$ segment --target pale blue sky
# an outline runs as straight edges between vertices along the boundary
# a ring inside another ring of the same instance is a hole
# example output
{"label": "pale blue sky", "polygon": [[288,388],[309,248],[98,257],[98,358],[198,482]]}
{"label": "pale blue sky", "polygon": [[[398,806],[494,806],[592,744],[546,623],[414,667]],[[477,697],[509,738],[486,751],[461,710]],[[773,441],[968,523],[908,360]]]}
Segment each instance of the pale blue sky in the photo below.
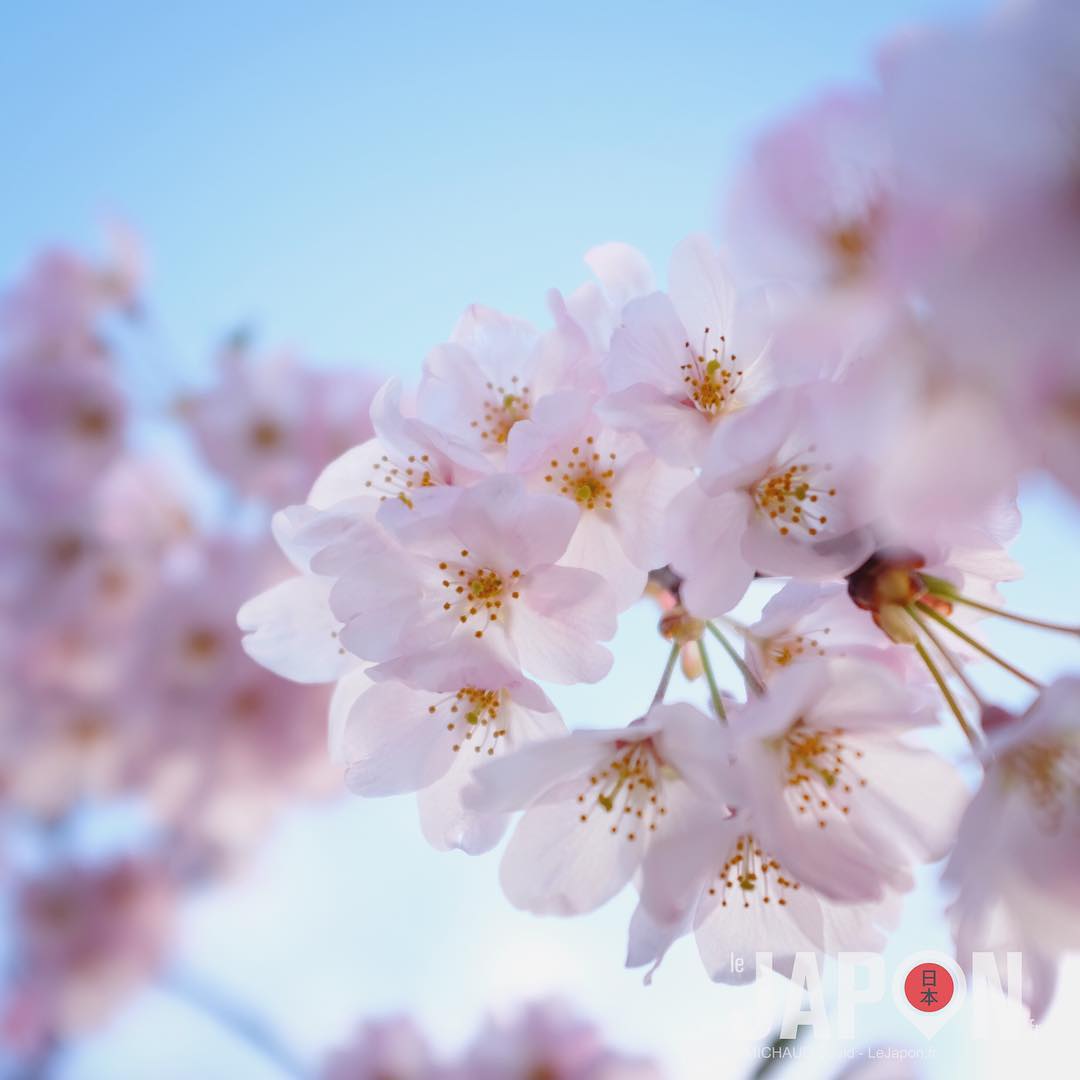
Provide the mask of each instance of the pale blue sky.
{"label": "pale blue sky", "polygon": [[[982,0],[802,0],[697,3],[403,4],[249,2],[164,4],[100,2],[8,6],[0,49],[0,275],[7,277],[45,240],[93,245],[103,215],[119,214],[144,234],[151,256],[150,298],[174,362],[186,373],[204,372],[213,341],[239,322],[255,322],[267,343],[296,343],[329,362],[363,361],[409,376],[467,303],[478,300],[540,318],[548,286],[573,287],[585,276],[580,255],[594,243],[620,238],[640,246],[661,269],[676,239],[713,221],[715,194],[754,130],[828,84],[869,77],[874,43],[909,21],[981,11]],[[690,946],[677,949],[651,990],[620,969],[629,897],[588,919],[545,923],[511,910],[496,889],[497,860],[436,855],[425,848],[408,799],[297,813],[249,877],[199,901],[185,922],[184,965],[253,1000],[314,1058],[363,1011],[415,1008],[444,1045],[461,1044],[485,1008],[537,990],[569,992],[622,1042],[662,1055],[680,1077],[745,1076],[748,1062],[714,1034],[734,992],[709,985]],[[197,1017],[155,991],[70,1061],[63,1075],[76,1080],[271,1079],[274,1074]],[[1078,514],[1042,485],[1026,501],[1031,526],[1020,553],[1039,564],[1012,593],[1017,604],[1047,616],[1069,617],[1080,595],[1055,572],[1074,556]],[[625,618],[614,679],[561,697],[570,722],[620,722],[641,707],[663,662],[644,608]],[[895,953],[948,944],[931,892],[915,898]],[[1001,633],[1039,673],[1049,674],[1078,657],[1054,639]],[[976,1075],[959,1034],[927,1076]],[[864,1037],[905,1038],[888,1008],[869,1021]],[[836,1064],[804,1062],[792,1077],[829,1076]]]}

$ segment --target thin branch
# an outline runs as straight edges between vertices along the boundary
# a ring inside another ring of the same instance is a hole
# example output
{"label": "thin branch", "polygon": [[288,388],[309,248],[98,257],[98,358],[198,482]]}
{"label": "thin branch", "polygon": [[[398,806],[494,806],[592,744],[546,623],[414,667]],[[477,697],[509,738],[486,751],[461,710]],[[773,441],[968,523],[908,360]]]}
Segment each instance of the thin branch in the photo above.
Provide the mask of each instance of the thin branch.
{"label": "thin branch", "polygon": [[281,1074],[299,1080],[308,1080],[309,1071],[280,1039],[269,1025],[215,989],[189,976],[172,973],[161,980],[161,985],[178,999],[206,1015],[277,1067]]}

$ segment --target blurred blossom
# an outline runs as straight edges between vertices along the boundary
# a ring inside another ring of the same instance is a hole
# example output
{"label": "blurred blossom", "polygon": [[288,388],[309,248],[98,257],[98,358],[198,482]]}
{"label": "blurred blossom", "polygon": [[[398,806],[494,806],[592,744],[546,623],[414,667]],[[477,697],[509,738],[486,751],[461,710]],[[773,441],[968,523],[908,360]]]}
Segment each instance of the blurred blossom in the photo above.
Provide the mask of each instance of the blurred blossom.
{"label": "blurred blossom", "polygon": [[363,1022],[350,1044],[335,1051],[326,1062],[321,1073],[321,1080],[386,1080],[392,1076],[396,1080],[435,1080],[448,1075],[445,1069],[437,1065],[432,1051],[424,1035],[410,1018],[402,1017]]}
{"label": "blurred blossom", "polygon": [[262,358],[253,356],[244,341],[227,345],[220,355],[218,380],[209,390],[182,398],[178,414],[189,428],[205,461],[242,496],[259,498],[274,508],[302,499],[324,465],[374,433],[368,413],[377,383],[367,372],[317,372],[287,353]]}
{"label": "blurred blossom", "polygon": [[549,1001],[529,1005],[505,1020],[493,1019],[480,1031],[453,1075],[481,1080],[534,1080],[541,1077],[552,1080],[660,1080],[662,1073],[656,1065],[646,1059],[627,1056],[607,1045],[600,1031],[575,1014],[561,1001]]}
{"label": "blurred blossom", "polygon": [[323,1067],[322,1080],[484,1080],[661,1080],[662,1072],[648,1058],[625,1055],[607,1044],[600,1031],[561,1001],[550,1000],[527,1004],[508,1016],[488,1019],[456,1061],[439,1060],[414,1022],[405,1016],[362,1024],[351,1044],[335,1052]]}
{"label": "blurred blossom", "polygon": [[1018,952],[1023,956],[1024,998],[1036,1020],[1046,1014],[1057,982],[1057,964],[1062,951],[1080,948],[1076,911],[1080,896],[1080,679],[1068,675],[1048,686],[1022,718],[1000,713],[992,729],[983,784],[962,821],[957,844],[946,870],[946,880],[959,889],[951,911],[960,961],[969,966],[972,951],[993,952],[1004,970],[1005,953]]}
{"label": "blurred blossom", "polygon": [[81,1034],[98,1025],[159,969],[167,952],[176,898],[175,886],[162,864],[151,858],[130,858],[93,866],[62,862],[44,874],[20,880],[16,885],[16,950],[4,1016],[6,1036],[25,1051],[32,1051],[45,1042]]}
{"label": "blurred blossom", "polygon": [[[435,848],[485,853],[512,827],[499,879],[512,904],[535,913],[575,915],[634,890],[626,963],[655,970],[674,941],[692,933],[711,979],[740,984],[756,974],[732,956],[769,950],[789,975],[797,952],[883,951],[920,867],[947,858],[957,953],[1024,951],[1024,1003],[1036,1019],[1050,1006],[1062,956],[1079,948],[1078,680],[1069,675],[1046,687],[986,641],[983,620],[1004,619],[1076,640],[1080,627],[1010,610],[997,588],[1021,573],[1007,548],[1019,533],[1018,484],[1046,472],[1080,495],[1080,10],[1065,0],[1032,0],[963,27],[907,32],[880,51],[878,87],[833,89],[759,135],[735,184],[721,247],[697,232],[675,244],[662,288],[637,250],[611,242],[586,253],[594,281],[548,297],[546,326],[474,302],[418,367],[414,384],[316,369],[295,353],[256,354],[241,334],[222,348],[211,382],[163,416],[134,389],[123,342],[148,322],[138,246],[121,233],[101,266],[60,251],[42,256],[0,302],[0,798],[13,849],[33,848],[44,868],[11,871],[17,933],[4,1018],[8,1040],[31,1056],[97,1025],[161,965],[181,893],[244,864],[281,810],[347,787],[364,796],[417,793],[423,834]],[[457,1059],[443,1062],[408,1018],[368,1023],[324,1064],[323,1077],[614,1080],[659,1076],[653,1064],[613,1051],[591,1025],[553,1001],[489,1022]],[[631,712],[562,719],[538,683],[603,684],[620,614],[647,593],[659,604],[655,693]],[[78,862],[69,827],[86,807],[119,803],[151,822],[141,853],[92,865]],[[204,468],[192,483],[146,451],[145,428],[173,424]],[[990,700],[975,659],[995,665],[1033,701],[1013,712]],[[731,615],[762,576],[779,586],[751,626]],[[665,702],[679,653],[696,701]],[[956,763],[983,774],[973,800]]]}

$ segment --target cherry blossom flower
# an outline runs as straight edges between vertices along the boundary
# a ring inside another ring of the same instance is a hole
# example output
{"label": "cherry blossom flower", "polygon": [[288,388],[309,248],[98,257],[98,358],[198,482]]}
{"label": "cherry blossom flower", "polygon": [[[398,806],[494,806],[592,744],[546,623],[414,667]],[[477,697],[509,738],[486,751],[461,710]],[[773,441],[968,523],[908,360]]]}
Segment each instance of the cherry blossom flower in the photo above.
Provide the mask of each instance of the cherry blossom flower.
{"label": "cherry blossom flower", "polygon": [[619,324],[623,310],[629,302],[655,292],[655,285],[651,269],[643,254],[629,245],[621,243],[608,243],[589,249],[584,260],[596,278],[579,287],[562,301],[564,308],[585,333],[593,349],[600,355],[607,351],[613,334]]}
{"label": "cherry blossom flower", "polygon": [[1068,675],[1048,686],[1024,716],[1007,718],[989,731],[983,782],[961,821],[955,848],[944,877],[958,891],[951,909],[959,961],[969,965],[972,951],[993,951],[1004,969],[1005,952],[1021,951],[1023,959],[1023,997],[1036,1021],[1044,1015],[1054,994],[1059,959],[1063,951],[1080,947],[1075,915],[1080,889],[1080,681]]}
{"label": "cherry blossom flower", "polygon": [[445,514],[432,520],[429,529],[403,542],[375,527],[322,550],[310,563],[315,573],[335,579],[330,592],[330,609],[343,626],[338,637],[341,647],[365,660],[383,662],[382,672],[399,678],[422,655],[461,637],[483,639],[534,676],[558,682],[596,681],[609,670],[612,655],[596,641],[611,638],[615,628],[615,601],[610,587],[600,576],[585,570],[555,565],[564,554],[578,522],[578,509],[568,500],[553,494],[528,494],[519,478],[495,475],[464,491]]}
{"label": "cherry blossom flower", "polygon": [[315,372],[301,365],[295,358],[285,353],[256,361],[245,346],[230,346],[221,353],[219,378],[210,390],[183,398],[178,408],[207,463],[243,495],[258,497],[276,506],[302,498],[324,465],[373,434],[368,412],[377,385],[371,377],[340,372]]}
{"label": "cherry blossom flower", "polygon": [[447,1072],[436,1063],[433,1053],[423,1033],[410,1018],[402,1016],[362,1023],[351,1042],[330,1055],[320,1073],[322,1080],[385,1080],[391,1076],[396,1080],[435,1080]]}
{"label": "cherry blossom flower", "polygon": [[595,413],[593,396],[567,389],[550,395],[539,402],[529,419],[516,424],[508,442],[507,469],[524,477],[532,488],[561,495],[580,508],[580,519],[561,562],[602,574],[614,588],[620,611],[641,597],[648,571],[662,562],[661,553],[664,516],[671,497],[692,478],[689,471],[672,468],[653,456],[635,434],[621,434],[603,425]]}
{"label": "cherry blossom flower", "polygon": [[[999,407],[996,440],[1006,433],[1026,450],[1032,463],[1051,468],[1074,492],[1080,490],[1075,417],[1080,394],[1076,294],[1080,280],[1075,253],[1080,227],[1076,206],[1080,85],[1073,60],[1080,38],[1080,20],[1073,5],[1049,0],[1013,6],[975,24],[909,35],[888,45],[881,61],[889,130],[903,165],[904,184],[915,197],[958,208],[965,228],[926,250],[911,272],[948,365],[968,393],[988,395]],[[1005,154],[999,134],[1003,128],[1016,133]]]}
{"label": "cherry blossom flower", "polygon": [[673,501],[668,516],[668,556],[673,569],[685,578],[680,594],[691,613],[703,618],[725,613],[740,600],[756,571],[815,579],[827,578],[856,568],[872,550],[872,539],[865,525],[856,455],[846,441],[852,433],[836,422],[836,405],[844,400],[834,384],[823,383],[778,390],[756,406],[742,411],[718,428],[707,450],[700,478]]}
{"label": "cherry blossom flower", "polygon": [[606,369],[609,396],[602,407],[607,419],[617,428],[637,432],[657,455],[672,465],[683,467],[697,465],[716,423],[761,397],[769,385],[766,357],[769,322],[763,296],[740,294],[722,260],[703,236],[693,235],[678,244],[671,258],[668,293],[653,293],[626,304],[621,325],[612,338]]}
{"label": "cherry blossom flower", "polygon": [[[1080,16],[1068,0],[1036,0],[1030,3],[1010,5],[988,17],[959,25],[923,28],[920,32],[899,35],[881,51],[879,67],[883,85],[888,134],[896,147],[896,158],[905,183],[929,191],[935,198],[977,200],[985,207],[1010,201],[1018,206],[1033,197],[1069,206],[1075,194],[1077,118],[1080,114],[1080,79],[1074,61],[1080,38]],[[1006,149],[1000,140],[1001,124],[1016,134]]]}
{"label": "cherry blossom flower", "polygon": [[15,909],[17,951],[14,960],[16,974],[6,1006],[6,1025],[15,1029],[16,1041],[29,1050],[51,1038],[82,1034],[98,1024],[157,971],[165,958],[175,899],[175,886],[161,864],[150,860],[124,859],[97,866],[62,864],[45,874],[20,881]]}
{"label": "cherry blossom flower", "polygon": [[790,666],[823,658],[850,657],[882,663],[903,675],[909,675],[911,665],[905,663],[906,651],[891,648],[868,613],[853,602],[843,583],[808,583],[792,581],[786,584],[766,603],[758,621],[739,630],[746,643],[746,658],[752,669],[761,679],[766,680],[777,671]]}
{"label": "cherry blossom flower", "polygon": [[743,261],[761,274],[818,286],[848,285],[875,275],[887,234],[894,186],[892,154],[879,100],[870,93],[835,92],[812,104],[761,137],[754,147],[749,165],[735,184],[729,216],[729,233]]}
{"label": "cherry blossom flower", "polygon": [[350,449],[323,469],[308,495],[306,505],[319,510],[340,509],[343,513],[379,515],[379,520],[399,533],[408,530],[429,514],[445,510],[462,487],[470,485],[491,472],[491,464],[483,454],[471,450],[450,437],[404,412],[402,402],[403,392],[399,380],[391,379],[375,394],[370,411],[375,437]]}
{"label": "cherry blossom flower", "polygon": [[447,342],[435,348],[427,357],[417,394],[417,417],[449,438],[445,449],[469,468],[479,452],[497,467],[502,464],[509,434],[517,423],[529,417],[538,400],[555,390],[591,382],[592,355],[586,337],[573,321],[565,318],[554,329],[542,335],[528,322],[476,304],[467,309]]}
{"label": "cherry blossom flower", "polygon": [[72,252],[60,249],[46,251],[35,260],[26,273],[0,300],[0,361],[4,364],[80,364],[101,362],[106,352],[99,331],[101,319],[115,309],[132,307],[141,274],[136,244],[130,234],[114,233],[114,252],[104,265],[96,266]]}
{"label": "cherry blossom flower", "polygon": [[223,540],[208,543],[193,566],[163,582],[159,592],[142,612],[130,654],[126,683],[138,707],[155,722],[144,726],[145,765],[140,779],[158,815],[181,831],[230,852],[261,830],[286,798],[322,795],[336,788],[334,772],[326,758],[324,717],[329,707],[328,689],[282,683],[250,660],[243,650],[234,615],[242,597],[273,571],[269,552],[264,546]]}
{"label": "cherry blossom flower", "polygon": [[[910,889],[912,863],[936,861],[947,853],[967,792],[956,770],[940,757],[903,739],[912,730],[935,723],[935,707],[929,693],[909,688],[883,666],[855,660],[833,660],[783,669],[768,684],[764,697],[748,702],[731,725],[733,748],[762,845],[785,869],[785,874],[836,901],[855,902],[880,900],[888,892]],[[919,797],[926,788],[936,792],[932,806]]]}
{"label": "cherry blossom flower", "polygon": [[527,1080],[538,1077],[553,1080],[660,1080],[661,1073],[656,1065],[647,1059],[624,1054],[607,1045],[597,1028],[572,1013],[566,1005],[555,1000],[530,1004],[508,1019],[490,1021],[476,1037],[453,1075],[472,1080]]}
{"label": "cherry blossom flower", "polygon": [[132,776],[139,768],[139,718],[123,694],[98,692],[45,684],[28,686],[13,673],[9,676],[0,725],[0,793],[5,801],[46,820],[57,820],[84,799],[113,797],[132,788]]}
{"label": "cherry blossom flower", "polygon": [[[958,776],[943,760],[900,739],[912,727],[932,722],[933,712],[918,695],[905,702],[903,685],[882,666],[849,660],[816,661],[784,668],[768,682],[764,697],[729,710],[729,726],[723,735],[731,757],[724,774],[725,802],[699,803],[652,843],[641,872],[639,905],[631,923],[628,965],[659,964],[674,939],[693,931],[705,966],[715,980],[739,983],[753,980],[757,951],[773,952],[775,970],[789,974],[796,952],[879,951],[899,916],[899,897],[911,887],[910,860],[931,861],[945,854],[965,794]],[[912,789],[911,777],[933,775],[934,810],[924,810]],[[729,964],[733,953],[745,962],[738,971]]]}
{"label": "cherry blossom flower", "polygon": [[[712,980],[735,984],[751,983],[758,975],[756,957],[760,951],[772,954],[772,969],[790,977],[796,953],[813,952],[823,956],[845,951],[881,951],[900,914],[900,895],[890,889],[878,901],[863,903],[837,902],[796,878],[764,845],[751,812],[740,810],[724,815],[716,807],[710,816],[690,820],[681,830],[665,835],[655,844],[642,879],[642,895],[630,924],[627,967],[651,966],[645,981],[649,981],[672,943],[686,933],[693,933],[703,963]],[[742,965],[731,966],[732,956]]]}
{"label": "cherry blossom flower", "polygon": [[351,690],[335,698],[334,711],[346,713],[341,731],[331,733],[331,754],[347,765],[346,782],[351,790],[365,796],[418,791],[421,827],[429,842],[438,849],[460,848],[474,854],[492,848],[508,825],[509,815],[475,812],[462,805],[462,793],[480,764],[535,741],[558,737],[567,730],[543,690],[474,639],[460,639],[442,655],[412,668],[408,685],[394,681],[371,684],[365,679],[351,679]]}
{"label": "cherry blossom flower", "polygon": [[595,909],[619,892],[642,865],[654,839],[668,824],[702,802],[710,806],[721,797],[724,751],[715,721],[690,705],[654,705],[646,717],[623,729],[577,730],[564,737],[535,744],[479,769],[474,785],[465,795],[466,805],[492,812],[525,811],[505,851],[500,876],[505,893],[514,905],[536,913],[569,915]]}
{"label": "cherry blossom flower", "polygon": [[88,490],[119,457],[124,447],[126,404],[110,371],[101,365],[64,365],[11,366],[0,373],[0,469],[14,492],[23,500],[61,505],[83,498]]}

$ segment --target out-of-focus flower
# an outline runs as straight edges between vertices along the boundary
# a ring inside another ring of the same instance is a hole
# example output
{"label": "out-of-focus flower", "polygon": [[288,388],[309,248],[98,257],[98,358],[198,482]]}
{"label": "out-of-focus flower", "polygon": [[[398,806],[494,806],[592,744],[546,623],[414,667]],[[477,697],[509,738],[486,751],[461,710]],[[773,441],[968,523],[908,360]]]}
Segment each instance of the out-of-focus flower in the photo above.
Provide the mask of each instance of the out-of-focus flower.
{"label": "out-of-focus flower", "polygon": [[447,1070],[438,1065],[426,1038],[411,1018],[402,1016],[363,1023],[350,1043],[331,1054],[321,1070],[321,1080],[432,1080],[447,1076]]}
{"label": "out-of-focus flower", "polygon": [[1075,57],[1080,45],[1080,12],[1066,0],[1039,0],[1010,6],[979,22],[905,35],[883,50],[881,66],[890,135],[902,168],[903,186],[913,199],[947,206],[963,221],[964,229],[927,248],[908,273],[934,332],[942,343],[947,366],[971,392],[989,393],[1000,408],[999,427],[1027,449],[1032,461],[1050,468],[1075,491],[1080,491],[1077,409],[1080,398],[1080,323],[1074,299],[1080,286],[1080,264],[1075,255],[1080,238],[1080,172],[1077,149],[1080,126],[1080,82]]}
{"label": "out-of-focus flower", "polygon": [[1025,716],[1003,717],[990,729],[983,782],[960,824],[956,846],[946,870],[945,879],[958,889],[951,911],[959,960],[967,966],[973,951],[993,951],[1004,970],[1005,953],[1019,951],[1023,959],[1023,998],[1036,1020],[1043,1016],[1054,994],[1059,959],[1066,950],[1080,948],[1076,914],[1080,896],[1080,679],[1067,675],[1046,688]]}
{"label": "out-of-focus flower", "polygon": [[369,411],[377,383],[370,375],[314,370],[287,353],[265,358],[254,358],[245,346],[231,346],[221,354],[219,379],[210,390],[183,398],[178,408],[208,464],[242,495],[258,498],[276,507],[301,499],[324,466],[353,446],[368,439],[373,433]]}
{"label": "out-of-focus flower", "polygon": [[0,470],[13,491],[21,500],[56,505],[67,505],[80,500],[122,452],[125,438],[126,404],[109,369],[95,365],[68,365],[15,366],[0,371]]}
{"label": "out-of-focus flower", "polygon": [[660,1080],[662,1074],[654,1063],[645,1058],[628,1055],[608,1046],[597,1028],[573,1014],[566,1005],[556,1001],[532,1004],[506,1020],[492,1020],[481,1030],[452,1075],[461,1080],[605,1080]]}
{"label": "out-of-focus flower", "polygon": [[20,881],[16,893],[14,977],[5,1009],[5,1030],[11,1042],[30,1051],[50,1039],[79,1035],[98,1024],[157,971],[165,958],[176,898],[174,883],[162,865],[151,859],[126,858],[100,865],[60,864],[45,874]]}
{"label": "out-of-focus flower", "polygon": [[287,799],[319,794],[337,787],[326,755],[324,722],[330,694],[323,688],[282,684],[244,654],[234,614],[243,597],[274,572],[276,562],[266,545],[221,539],[196,552],[194,564],[176,571],[142,612],[130,653],[126,685],[142,720],[141,781],[160,815],[176,830],[230,851],[247,841]]}
{"label": "out-of-focus flower", "polygon": [[894,184],[892,154],[879,100],[870,93],[834,92],[772,129],[756,142],[749,164],[735,185],[729,216],[729,232],[741,262],[761,275],[819,287],[864,285],[881,273],[882,248],[887,243]]}

